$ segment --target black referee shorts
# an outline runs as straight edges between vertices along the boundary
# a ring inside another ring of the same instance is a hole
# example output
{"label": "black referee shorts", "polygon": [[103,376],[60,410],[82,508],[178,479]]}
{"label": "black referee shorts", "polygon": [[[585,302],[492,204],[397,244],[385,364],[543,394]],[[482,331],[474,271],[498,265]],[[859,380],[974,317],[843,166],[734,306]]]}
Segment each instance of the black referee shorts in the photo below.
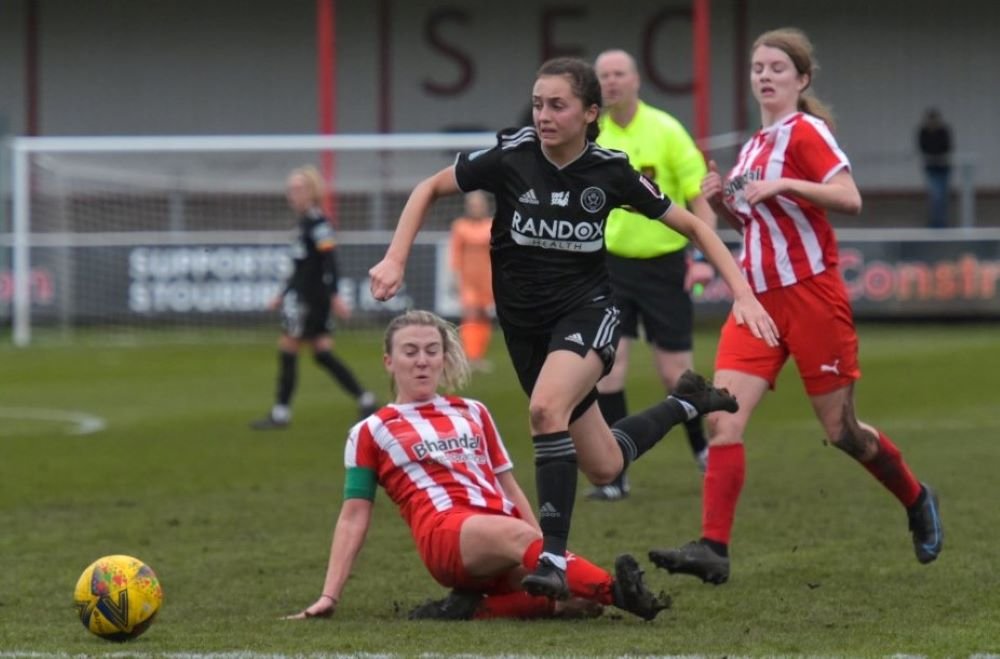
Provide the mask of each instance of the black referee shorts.
{"label": "black referee shorts", "polygon": [[[583,357],[591,350],[596,351],[604,363],[604,374],[609,373],[614,363],[614,356],[619,337],[619,310],[609,299],[599,303],[588,305],[571,312],[559,319],[550,332],[535,334],[504,328],[504,338],[510,357],[523,391],[530,397],[548,354],[557,350],[568,350]],[[580,417],[597,399],[596,386],[571,413],[571,422]]]}
{"label": "black referee shorts", "polygon": [[641,322],[646,340],[664,351],[675,352],[691,351],[693,344],[693,304],[689,293],[683,289],[687,270],[686,255],[681,251],[646,259],[633,259],[607,254],[607,263],[616,303],[621,311],[621,335],[634,339],[638,337],[638,329]]}
{"label": "black referee shorts", "polygon": [[319,336],[331,334],[333,330],[333,322],[331,314],[331,302],[329,296],[322,296],[314,298],[306,299],[294,291],[289,291],[284,297],[282,307],[282,329],[287,336],[297,339],[313,339]]}

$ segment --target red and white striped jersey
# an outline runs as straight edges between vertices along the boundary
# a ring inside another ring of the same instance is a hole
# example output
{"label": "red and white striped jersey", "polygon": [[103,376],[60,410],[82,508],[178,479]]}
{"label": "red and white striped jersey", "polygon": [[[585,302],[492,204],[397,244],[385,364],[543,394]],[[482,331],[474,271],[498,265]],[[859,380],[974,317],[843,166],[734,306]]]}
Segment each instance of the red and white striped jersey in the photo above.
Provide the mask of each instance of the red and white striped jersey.
{"label": "red and white striped jersey", "polygon": [[513,465],[490,413],[483,404],[475,400],[452,396],[437,396],[433,400],[420,403],[387,405],[351,429],[345,451],[346,468],[359,467],[374,470],[379,483],[399,508],[401,514],[414,533],[437,515],[457,509],[469,509],[520,517],[513,504],[504,494],[496,475],[511,469]]}
{"label": "red and white striped jersey", "polygon": [[744,187],[751,181],[791,178],[824,183],[843,169],[850,169],[849,161],[822,119],[803,113],[796,113],[759,131],[742,147],[738,160],[725,181],[724,200],[727,207],[744,225],[741,264],[752,288],[757,292],[788,286],[836,266],[838,259],[836,236],[823,208],[799,197],[779,195],[751,207],[745,198]]}

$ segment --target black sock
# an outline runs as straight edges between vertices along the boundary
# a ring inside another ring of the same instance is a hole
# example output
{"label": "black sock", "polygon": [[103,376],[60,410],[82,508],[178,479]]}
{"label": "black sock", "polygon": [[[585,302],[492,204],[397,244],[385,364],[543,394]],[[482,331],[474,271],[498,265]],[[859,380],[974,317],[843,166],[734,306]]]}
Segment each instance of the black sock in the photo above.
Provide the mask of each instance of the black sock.
{"label": "black sock", "polygon": [[292,353],[279,351],[279,372],[276,398],[278,405],[288,406],[290,402],[296,386],[297,376],[297,353]]}
{"label": "black sock", "polygon": [[364,391],[356,378],[349,368],[338,358],[333,355],[330,351],[319,351],[314,354],[315,361],[325,370],[349,393],[355,398],[359,398],[364,392]]}
{"label": "black sock", "polygon": [[704,432],[704,426],[702,417],[699,417],[685,422],[685,426],[688,440],[692,453],[697,456],[703,452],[707,447],[707,443]]}
{"label": "black sock", "polygon": [[609,426],[613,426],[616,422],[627,416],[627,404],[624,390],[605,393],[600,393],[598,397],[599,408],[606,422]]}
{"label": "black sock", "polygon": [[533,436],[535,457],[536,483],[539,505],[538,517],[543,536],[543,544],[542,551],[560,557],[565,555],[576,493],[577,477],[577,458],[573,442],[567,430]]}
{"label": "black sock", "polygon": [[640,412],[627,417],[614,424],[612,432],[622,452],[624,461],[623,470],[659,442],[672,427],[687,420],[687,413],[679,401],[669,398]]}

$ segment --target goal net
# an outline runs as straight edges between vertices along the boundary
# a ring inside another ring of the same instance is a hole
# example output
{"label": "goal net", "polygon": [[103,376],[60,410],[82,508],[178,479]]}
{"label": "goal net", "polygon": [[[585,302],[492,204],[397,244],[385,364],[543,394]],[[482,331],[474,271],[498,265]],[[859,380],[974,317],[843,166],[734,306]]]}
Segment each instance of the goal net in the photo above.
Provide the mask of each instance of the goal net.
{"label": "goal net", "polygon": [[52,334],[63,337],[151,332],[208,334],[217,330],[277,331],[277,317],[265,307],[290,274],[289,246],[297,230],[297,218],[284,201],[284,181],[290,169],[307,164],[317,166],[332,182],[327,206],[337,231],[341,295],[354,312],[346,327],[374,327],[402,308],[421,306],[453,318],[457,310],[447,265],[447,229],[462,210],[461,197],[447,198],[435,205],[411,255],[404,291],[389,303],[378,303],[368,294],[367,271],[382,256],[409,191],[420,179],[453,162],[456,153],[491,145],[493,134],[476,134],[142,138],[20,138],[12,141],[12,232],[0,234],[7,257],[0,262],[0,319],[13,326],[15,342],[22,344]]}

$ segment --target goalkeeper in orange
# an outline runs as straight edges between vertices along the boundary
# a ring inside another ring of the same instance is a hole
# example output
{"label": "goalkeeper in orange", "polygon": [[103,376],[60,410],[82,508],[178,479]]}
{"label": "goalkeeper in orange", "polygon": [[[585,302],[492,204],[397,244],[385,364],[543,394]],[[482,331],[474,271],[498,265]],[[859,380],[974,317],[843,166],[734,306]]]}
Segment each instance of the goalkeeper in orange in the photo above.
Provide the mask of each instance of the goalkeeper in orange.
{"label": "goalkeeper in orange", "polygon": [[465,211],[463,216],[456,219],[452,224],[450,244],[450,265],[457,284],[461,308],[460,338],[473,370],[489,372],[491,365],[486,356],[492,333],[492,318],[494,311],[494,302],[491,277],[490,252],[490,236],[492,221],[488,196],[480,190],[465,195]]}

